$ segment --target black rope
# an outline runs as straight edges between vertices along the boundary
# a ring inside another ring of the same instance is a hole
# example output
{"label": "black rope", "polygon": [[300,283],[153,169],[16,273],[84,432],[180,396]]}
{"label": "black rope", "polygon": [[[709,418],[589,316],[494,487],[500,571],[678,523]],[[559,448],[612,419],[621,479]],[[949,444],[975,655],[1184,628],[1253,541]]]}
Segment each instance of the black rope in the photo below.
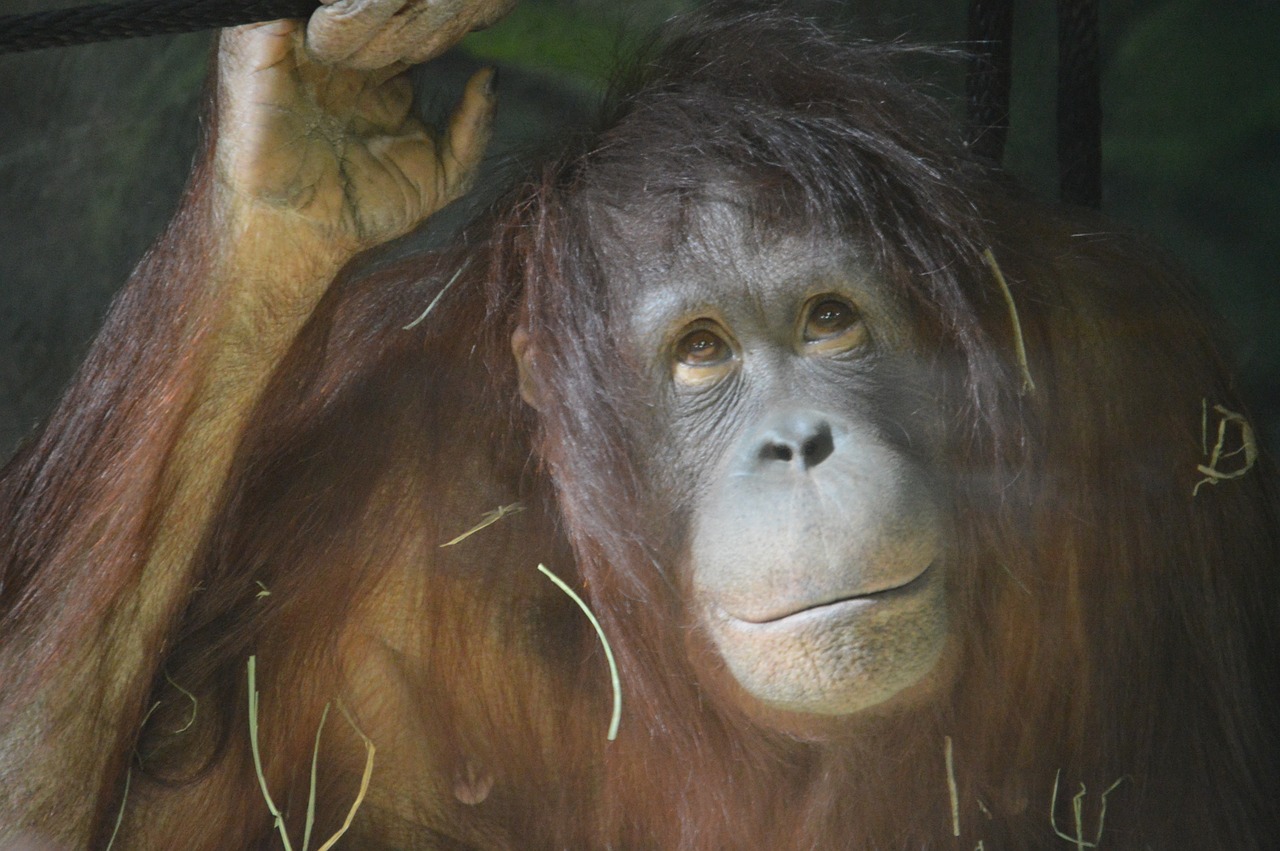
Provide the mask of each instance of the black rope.
{"label": "black rope", "polygon": [[[119,4],[102,4],[23,15],[0,16],[0,54],[142,36],[183,33],[278,19],[308,17],[318,5],[317,0],[132,0]],[[1097,1],[1093,0],[1058,0],[1059,65],[1057,114],[1060,196],[1064,202],[1097,208],[1101,201],[1101,114]],[[1001,162],[1008,134],[1012,43],[1013,0],[970,0],[969,39],[975,49],[966,82],[970,147],[975,153],[994,162]]]}
{"label": "black rope", "polygon": [[1101,115],[1097,0],[1058,0],[1058,96],[1057,105],[1058,159],[1061,201],[1097,209],[1101,203]]}
{"label": "black rope", "polygon": [[969,8],[968,39],[973,51],[966,80],[966,98],[969,127],[968,138],[970,150],[998,164],[1002,160],[1008,134],[1011,75],[1013,0],[971,0]]}
{"label": "black rope", "polygon": [[121,4],[101,4],[22,15],[0,16],[0,54],[143,36],[183,33],[286,18],[306,18],[318,7],[318,0],[132,0]]}

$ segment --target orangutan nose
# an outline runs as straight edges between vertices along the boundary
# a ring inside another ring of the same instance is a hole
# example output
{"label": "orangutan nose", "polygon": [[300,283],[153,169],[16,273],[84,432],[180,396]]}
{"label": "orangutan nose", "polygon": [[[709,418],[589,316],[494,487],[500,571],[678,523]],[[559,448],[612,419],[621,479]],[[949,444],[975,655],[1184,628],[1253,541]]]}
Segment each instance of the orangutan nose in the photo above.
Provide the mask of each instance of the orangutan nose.
{"label": "orangutan nose", "polygon": [[774,462],[780,462],[800,471],[806,471],[824,462],[834,452],[834,442],[831,426],[825,417],[815,412],[802,411],[789,413],[779,417],[764,429],[757,457],[769,467]]}

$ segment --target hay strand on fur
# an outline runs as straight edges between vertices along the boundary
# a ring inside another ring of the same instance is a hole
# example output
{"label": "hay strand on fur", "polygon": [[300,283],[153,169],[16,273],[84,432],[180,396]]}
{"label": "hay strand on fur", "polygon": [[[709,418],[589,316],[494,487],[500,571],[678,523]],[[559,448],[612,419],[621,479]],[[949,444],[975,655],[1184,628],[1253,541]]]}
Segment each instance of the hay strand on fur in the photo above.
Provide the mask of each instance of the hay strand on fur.
{"label": "hay strand on fur", "polygon": [[1202,411],[1201,434],[1201,439],[1202,455],[1208,455],[1209,451],[1207,441],[1208,417],[1208,412],[1207,399],[1202,397]]}
{"label": "hay strand on fur", "polygon": [[1088,843],[1083,838],[1083,799],[1086,794],[1086,788],[1084,783],[1082,782],[1079,790],[1072,800],[1073,821],[1076,834],[1076,840],[1078,847],[1082,848],[1086,846],[1091,847],[1096,847],[1096,843]]}
{"label": "hay strand on fur", "polygon": [[1084,848],[1094,848],[1094,844],[1083,840],[1081,804],[1082,797],[1085,793],[1085,785],[1081,782],[1080,790],[1072,800],[1076,835],[1072,836],[1063,832],[1056,824],[1056,809],[1061,769],[1056,772],[1050,804],[1050,821],[1052,829],[1057,836],[1075,845],[1078,851],[1083,851]]}
{"label": "hay strand on fur", "polygon": [[310,771],[309,793],[302,847],[302,851],[308,850],[314,823],[317,782],[318,756],[322,733],[330,710],[330,704],[326,703],[316,732]]}
{"label": "hay strand on fur", "polygon": [[178,684],[164,671],[164,676],[167,682],[185,696],[191,703],[191,713],[186,723],[180,728],[172,732],[175,734],[180,734],[185,732],[192,727],[197,717],[199,702],[196,696]]}
{"label": "hay strand on fur", "polygon": [[132,769],[131,765],[126,774],[123,792],[112,833],[106,846],[104,851],[111,851],[121,826],[128,799],[131,781]]}
{"label": "hay strand on fur", "polygon": [[953,742],[951,736],[945,736],[945,761],[951,810],[953,836],[957,837],[961,836],[960,823],[960,816],[957,784],[955,779]]}
{"label": "hay strand on fur", "polygon": [[345,833],[350,827],[353,822],[355,815],[365,798],[369,788],[373,771],[376,749],[374,743],[360,728],[345,707],[339,702],[340,710],[358,736],[362,739],[366,749],[366,761],[361,780],[361,785],[345,819],[343,824],[333,836],[317,849],[317,851],[329,851]]}
{"label": "hay strand on fur", "polygon": [[1097,829],[1093,841],[1084,840],[1083,817],[1083,800],[1086,795],[1086,787],[1082,781],[1079,790],[1072,798],[1072,807],[1075,836],[1068,835],[1058,828],[1055,815],[1061,771],[1060,769],[1055,775],[1050,807],[1050,820],[1054,833],[1059,837],[1075,845],[1077,851],[1082,851],[1086,848],[1096,848],[1100,845],[1104,830],[1108,796],[1127,778],[1123,775],[1114,782],[1101,794],[1100,799]]}
{"label": "hay strand on fur", "polygon": [[[285,851],[293,851],[283,816],[270,795],[262,765],[258,733],[258,715],[259,697],[256,687],[256,655],[250,655],[247,665],[250,743],[255,769],[264,800],[275,820],[275,826],[280,835]],[[329,851],[350,827],[358,810],[366,796],[370,785],[376,751],[376,747],[372,741],[359,727],[346,709],[340,703],[340,709],[366,747],[366,761],[361,780],[361,785],[342,825],[317,851]],[[314,819],[319,743],[331,704],[326,704],[317,730],[311,767],[309,795],[302,851],[306,851]]]}
{"label": "hay strand on fur", "polygon": [[285,851],[293,851],[282,815],[270,794],[262,766],[258,732],[258,715],[259,697],[256,687],[256,655],[250,655],[247,666],[249,725],[251,752],[261,791],[268,808],[274,819],[274,824],[281,837]]}
{"label": "hay strand on fur", "polygon": [[152,704],[144,715],[139,725],[139,731],[144,730],[155,711],[162,705],[163,701],[157,701]]}
{"label": "hay strand on fur", "polygon": [[440,548],[453,546],[460,543],[480,531],[497,522],[507,516],[523,511],[525,507],[522,503],[517,502],[502,506],[483,515],[481,519],[476,525],[449,541],[440,545]]}
{"label": "hay strand on fur", "polygon": [[[1230,410],[1221,405],[1214,405],[1213,409],[1220,417],[1218,425],[1216,441],[1209,455],[1208,464],[1197,465],[1197,471],[1204,476],[1193,488],[1193,498],[1197,493],[1204,484],[1215,485],[1222,481],[1240,478],[1252,469],[1258,457],[1258,448],[1255,434],[1251,425],[1243,415]],[[1240,448],[1224,453],[1228,424],[1235,424],[1239,429]],[[1219,469],[1219,462],[1243,453],[1244,457],[1243,463],[1238,469],[1226,471]],[[1202,448],[1207,448],[1207,400],[1202,400]]]}
{"label": "hay strand on fur", "polygon": [[1018,311],[1011,291],[991,248],[983,250],[983,259],[992,272],[1006,302],[1012,326],[1017,360],[1022,379],[1021,394],[1033,393],[1036,388],[1030,373],[1028,360]]}
{"label": "hay strand on fur", "polygon": [[449,280],[441,289],[418,317],[408,324],[401,328],[405,331],[411,330],[424,321],[437,305],[446,293],[460,277],[470,263],[469,258],[462,263]]}
{"label": "hay strand on fur", "polygon": [[620,722],[622,700],[619,675],[615,659],[609,642],[597,618],[578,594],[543,564],[539,564],[538,569],[554,583],[576,603],[585,614],[594,628],[603,646],[610,672],[613,695],[613,711],[607,737],[609,741],[615,741]]}
{"label": "hay strand on fur", "polygon": [[1097,832],[1095,836],[1095,844],[1100,845],[1103,833],[1106,813],[1108,796],[1126,779],[1126,776],[1121,776],[1108,787],[1101,795]]}

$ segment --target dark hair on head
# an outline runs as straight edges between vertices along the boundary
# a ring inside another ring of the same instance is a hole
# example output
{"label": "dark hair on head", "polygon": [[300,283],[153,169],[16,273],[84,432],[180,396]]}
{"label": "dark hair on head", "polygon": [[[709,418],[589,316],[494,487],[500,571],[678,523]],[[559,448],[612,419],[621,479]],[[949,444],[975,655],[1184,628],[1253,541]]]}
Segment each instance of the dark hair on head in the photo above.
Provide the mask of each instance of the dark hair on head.
{"label": "dark hair on head", "polygon": [[[663,593],[646,567],[654,561],[635,518],[637,505],[646,505],[628,435],[638,412],[617,352],[610,350],[611,308],[604,258],[637,237],[608,227],[615,214],[652,216],[641,230],[679,252],[698,238],[685,224],[714,188],[718,198],[728,194],[760,233],[817,230],[848,240],[866,255],[869,268],[899,290],[936,351],[958,362],[952,388],[962,440],[975,439],[994,453],[1002,451],[996,424],[1018,422],[1005,410],[1017,388],[989,339],[989,297],[977,294],[991,284],[981,256],[987,242],[975,199],[993,195],[989,170],[969,157],[946,110],[903,73],[902,66],[929,53],[920,47],[837,40],[804,17],[772,10],[694,15],[666,28],[638,52],[606,99],[601,129],[594,138],[551,163],[498,228],[493,305],[503,308],[522,298],[519,320],[530,333],[535,369],[550,402],[539,409],[542,460],[561,488],[560,499],[582,570],[614,573],[610,586],[630,599],[650,601]],[[668,632],[631,623],[627,653]]]}
{"label": "dark hair on head", "polygon": [[600,427],[586,414],[609,377],[606,355],[594,347],[578,351],[574,341],[607,339],[608,301],[600,261],[601,250],[620,237],[606,226],[612,212],[643,209],[661,218],[648,233],[662,233],[675,251],[690,236],[684,227],[690,209],[707,200],[709,182],[731,195],[761,233],[821,227],[853,241],[866,255],[871,267],[899,288],[940,349],[961,353],[967,385],[960,394],[979,425],[997,422],[1005,370],[992,361],[975,282],[990,283],[980,257],[987,241],[975,198],[991,195],[991,173],[969,156],[946,109],[916,81],[905,79],[900,66],[928,51],[914,46],[837,40],[806,18],[772,10],[696,15],[662,31],[638,52],[606,99],[602,127],[591,145],[556,160],[518,209],[506,279],[523,281],[527,324],[542,357],[557,366],[550,370],[554,395],[572,402],[569,421],[546,425],[561,434],[555,445],[569,447],[590,465],[592,452],[576,445],[618,431]]}

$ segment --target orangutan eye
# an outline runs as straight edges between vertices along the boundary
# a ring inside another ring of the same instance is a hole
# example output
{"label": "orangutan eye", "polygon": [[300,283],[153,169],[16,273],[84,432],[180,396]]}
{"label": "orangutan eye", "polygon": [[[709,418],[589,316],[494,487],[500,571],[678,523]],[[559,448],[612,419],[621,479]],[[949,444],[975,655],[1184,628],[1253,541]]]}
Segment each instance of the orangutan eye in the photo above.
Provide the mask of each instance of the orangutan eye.
{"label": "orangutan eye", "polygon": [[824,295],[811,300],[805,310],[802,328],[799,335],[807,351],[819,353],[836,353],[852,350],[867,340],[867,332],[860,312],[848,301],[839,297]]}
{"label": "orangutan eye", "polygon": [[720,335],[707,328],[697,328],[680,339],[675,348],[675,357],[681,364],[692,367],[716,366],[725,363],[733,356],[732,348]]}
{"label": "orangutan eye", "polygon": [[688,326],[676,340],[671,350],[672,373],[677,384],[692,388],[712,386],[730,374],[737,363],[737,352],[728,333],[719,325],[703,318]]}
{"label": "orangutan eye", "polygon": [[833,338],[846,333],[859,319],[857,311],[845,301],[830,298],[825,298],[818,301],[809,309],[804,328],[804,338],[807,343]]}

